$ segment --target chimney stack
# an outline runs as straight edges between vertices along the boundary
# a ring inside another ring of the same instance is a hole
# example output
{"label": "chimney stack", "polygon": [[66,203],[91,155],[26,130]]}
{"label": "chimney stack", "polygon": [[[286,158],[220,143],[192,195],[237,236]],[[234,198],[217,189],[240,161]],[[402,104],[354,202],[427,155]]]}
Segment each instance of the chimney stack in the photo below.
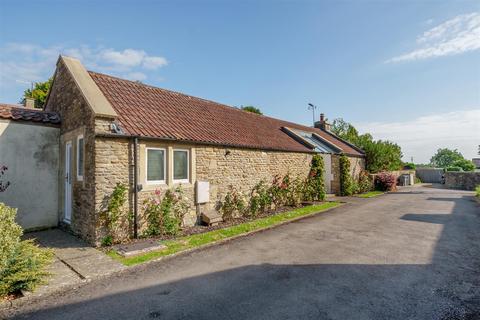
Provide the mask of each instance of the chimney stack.
{"label": "chimney stack", "polygon": [[26,98],[25,99],[25,108],[30,109],[35,109],[35,99],[28,97]]}
{"label": "chimney stack", "polygon": [[322,112],[320,115],[320,120],[316,122],[315,121],[314,127],[326,131],[330,131],[330,129],[331,125],[326,121],[325,116]]}

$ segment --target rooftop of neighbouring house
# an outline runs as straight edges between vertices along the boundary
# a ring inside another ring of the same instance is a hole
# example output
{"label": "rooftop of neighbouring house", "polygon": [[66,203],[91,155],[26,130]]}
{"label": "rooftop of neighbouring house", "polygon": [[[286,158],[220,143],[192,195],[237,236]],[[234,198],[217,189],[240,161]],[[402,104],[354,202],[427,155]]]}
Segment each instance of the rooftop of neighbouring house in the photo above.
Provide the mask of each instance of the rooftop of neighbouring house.
{"label": "rooftop of neighbouring house", "polygon": [[55,125],[60,123],[60,118],[58,114],[54,112],[46,112],[40,109],[33,109],[27,108],[21,105],[10,104],[0,103],[0,119],[6,119],[18,121],[25,121],[38,123],[49,124],[53,124]]}
{"label": "rooftop of neighbouring house", "polygon": [[363,152],[359,149],[327,131],[248,112],[232,107],[204,99],[135,82],[118,78],[96,72],[88,71],[91,77],[110,103],[118,115],[117,122],[125,134],[143,137],[151,137],[228,146],[283,151],[312,152],[318,150],[296,134],[297,130],[314,134],[314,139],[332,149],[354,156],[363,156]]}

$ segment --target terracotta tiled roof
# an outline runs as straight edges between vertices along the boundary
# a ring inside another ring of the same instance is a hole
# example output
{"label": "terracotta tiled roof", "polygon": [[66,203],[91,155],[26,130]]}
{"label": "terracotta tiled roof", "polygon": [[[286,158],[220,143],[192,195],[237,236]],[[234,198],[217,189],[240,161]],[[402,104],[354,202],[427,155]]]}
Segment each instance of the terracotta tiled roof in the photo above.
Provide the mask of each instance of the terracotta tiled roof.
{"label": "terracotta tiled roof", "polygon": [[54,124],[60,124],[60,118],[58,114],[53,112],[47,112],[40,110],[28,109],[23,107],[19,105],[6,104],[0,103],[0,118],[7,119],[17,120],[22,121],[27,121],[43,123]]}
{"label": "terracotta tiled roof", "polygon": [[287,151],[308,152],[312,150],[298,142],[283,131],[281,127],[289,127],[316,133],[348,154],[361,155],[360,152],[326,132],[319,129],[304,126],[289,122],[255,114],[207,100],[106,75],[89,71],[90,75],[111,104],[117,113],[119,125],[126,134],[149,137],[165,138],[186,141],[262,149]]}

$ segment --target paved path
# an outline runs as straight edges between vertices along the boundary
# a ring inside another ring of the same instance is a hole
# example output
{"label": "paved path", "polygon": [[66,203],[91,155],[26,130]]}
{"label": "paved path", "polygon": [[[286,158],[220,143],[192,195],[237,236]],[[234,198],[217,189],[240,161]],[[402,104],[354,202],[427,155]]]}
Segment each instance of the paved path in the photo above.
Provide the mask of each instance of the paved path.
{"label": "paved path", "polygon": [[69,293],[48,297],[16,312],[17,318],[34,319],[310,319],[478,319],[480,312],[480,207],[473,199],[472,193],[429,188],[409,188],[397,193],[351,203],[323,214],[211,248],[168,260],[141,266],[99,281],[95,281]]}
{"label": "paved path", "polygon": [[49,270],[52,275],[46,285],[41,286],[33,293],[25,293],[30,296],[43,296],[50,293],[61,290],[65,287],[77,285],[101,276],[105,276],[125,268],[124,266],[89,245],[80,239],[72,235],[57,229],[29,233],[25,234],[25,238],[34,239],[42,246],[54,249],[55,259]]}

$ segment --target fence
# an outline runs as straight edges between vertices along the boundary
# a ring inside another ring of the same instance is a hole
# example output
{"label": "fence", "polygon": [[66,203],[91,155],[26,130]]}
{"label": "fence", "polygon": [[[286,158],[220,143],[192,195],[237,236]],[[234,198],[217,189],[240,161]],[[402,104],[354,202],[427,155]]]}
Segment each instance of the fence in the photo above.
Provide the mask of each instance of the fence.
{"label": "fence", "polygon": [[417,168],[416,171],[416,175],[422,182],[427,183],[441,183],[442,181],[442,176],[444,172],[445,171],[441,168]]}

